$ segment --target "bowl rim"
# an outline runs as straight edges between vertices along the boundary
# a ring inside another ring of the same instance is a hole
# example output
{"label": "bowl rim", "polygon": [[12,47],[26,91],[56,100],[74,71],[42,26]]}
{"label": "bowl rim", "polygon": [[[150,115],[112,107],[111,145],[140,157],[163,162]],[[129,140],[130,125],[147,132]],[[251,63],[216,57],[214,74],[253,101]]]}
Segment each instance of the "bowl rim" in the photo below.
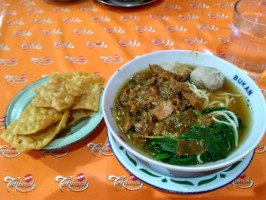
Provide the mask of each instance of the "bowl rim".
{"label": "bowl rim", "polygon": [[264,126],[261,131],[260,136],[256,138],[256,143],[248,147],[244,152],[239,155],[224,162],[216,164],[213,162],[200,165],[186,166],[177,165],[173,165],[161,162],[154,159],[142,153],[137,149],[131,147],[119,137],[112,128],[112,127],[108,119],[106,114],[105,101],[110,101],[106,95],[111,83],[115,80],[117,75],[118,75],[119,71],[125,68],[132,63],[137,59],[140,59],[162,53],[172,52],[185,53],[191,53],[198,54],[202,56],[209,56],[213,57],[222,64],[224,63],[232,67],[242,76],[249,80],[249,84],[257,91],[259,91],[256,97],[260,101],[264,100],[264,104],[260,105],[262,110],[266,110],[266,106],[264,98],[258,87],[254,81],[243,71],[236,66],[229,62],[212,54],[195,51],[189,50],[163,50],[161,51],[157,51],[145,54],[137,57],[133,59],[126,63],[116,71],[108,81],[105,88],[103,96],[103,114],[107,127],[112,135],[116,141],[132,154],[140,159],[157,166],[165,168],[169,170],[181,171],[188,172],[201,172],[219,169],[227,167],[242,159],[255,149],[264,136],[266,128],[266,119],[264,119]]}

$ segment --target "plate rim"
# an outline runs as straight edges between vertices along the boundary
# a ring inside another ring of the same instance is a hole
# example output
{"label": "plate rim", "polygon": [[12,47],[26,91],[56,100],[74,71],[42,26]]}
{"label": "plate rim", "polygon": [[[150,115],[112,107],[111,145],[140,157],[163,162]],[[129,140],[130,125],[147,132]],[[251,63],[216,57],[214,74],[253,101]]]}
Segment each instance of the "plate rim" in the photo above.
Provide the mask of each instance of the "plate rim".
{"label": "plate rim", "polygon": [[[139,180],[148,185],[157,189],[171,193],[180,194],[200,194],[214,191],[222,188],[231,183],[236,179],[244,172],[245,172],[250,165],[253,159],[255,154],[255,150],[254,150],[248,155],[252,154],[250,159],[246,165],[240,173],[236,173],[238,174],[232,178],[230,178],[231,176],[227,179],[231,179],[227,181],[226,182],[226,183],[214,188],[200,191],[192,192],[194,191],[189,192],[185,192],[174,190],[169,189],[153,185],[154,184],[149,183],[143,179],[140,175],[134,175],[136,174],[135,172],[131,172],[122,162],[118,157],[114,151],[113,152],[116,158],[123,167],[125,169],[131,174],[138,178]],[[107,129],[107,132],[108,140],[113,151],[113,147],[111,143],[109,138],[112,137],[112,139],[116,144],[121,146],[115,139],[110,132],[111,131]],[[167,177],[167,176],[158,172],[154,172],[158,174],[159,174],[163,177]],[[231,165],[220,171],[219,172],[221,172],[229,168]],[[207,175],[213,175],[219,173],[217,172],[216,172]],[[138,158],[133,155],[137,160]],[[179,178],[177,177],[172,177],[175,178]],[[198,178],[200,177],[196,177],[194,178]],[[131,153],[129,152],[128,152],[129,154]]]}
{"label": "plate rim", "polygon": [[35,84],[39,84],[37,83],[41,81],[39,80],[48,79],[46,80],[50,79],[50,76],[48,76],[43,78],[42,78],[34,81],[23,88],[12,98],[7,107],[5,113],[5,129],[7,129],[8,125],[9,125],[11,124],[7,124],[7,120],[6,119],[8,115],[7,114],[11,108],[11,105],[15,98],[17,98],[22,95],[24,91],[30,87]]}
{"label": "plate rim", "polygon": [[[91,130],[75,140],[67,143],[61,146],[49,147],[49,145],[52,141],[47,145],[41,149],[38,150],[34,149],[36,151],[52,151],[64,148],[69,146],[73,144],[82,140],[91,134],[98,126],[102,121],[103,119],[103,115],[101,107],[103,94],[104,92],[104,88],[101,89],[101,94],[100,98],[99,107],[98,111],[93,113],[92,116],[94,113],[98,113],[99,114],[98,119]],[[5,115],[5,121],[4,125],[6,130],[8,127],[14,120],[12,122],[8,124],[8,120],[7,120],[9,115],[7,114],[12,111],[11,107],[16,103],[14,101],[22,97],[25,92],[26,91],[30,90],[31,87],[35,85],[36,85],[36,87],[45,83],[50,80],[50,76],[47,76],[40,79],[34,81],[23,88],[15,95],[9,103],[6,110]],[[75,132],[71,134],[73,135]]]}
{"label": "plate rim", "polygon": [[105,5],[113,6],[118,7],[127,8],[138,7],[150,4],[156,1],[157,0],[146,0],[142,3],[136,4],[133,3],[129,4],[125,4],[125,5],[117,3],[118,4],[110,2],[107,0],[96,0],[96,1],[101,3]]}

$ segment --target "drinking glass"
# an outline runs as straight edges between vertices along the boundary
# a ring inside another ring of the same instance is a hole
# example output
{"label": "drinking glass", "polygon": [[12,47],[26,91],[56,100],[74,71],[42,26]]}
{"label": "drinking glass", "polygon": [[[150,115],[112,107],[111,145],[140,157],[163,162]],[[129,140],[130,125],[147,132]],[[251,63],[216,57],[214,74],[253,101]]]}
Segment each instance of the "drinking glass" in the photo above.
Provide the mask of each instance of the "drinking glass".
{"label": "drinking glass", "polygon": [[240,0],[236,2],[234,7],[233,20],[232,18],[230,41],[228,46],[227,59],[229,61],[245,71],[251,78],[255,80],[259,78],[266,68],[266,0]]}

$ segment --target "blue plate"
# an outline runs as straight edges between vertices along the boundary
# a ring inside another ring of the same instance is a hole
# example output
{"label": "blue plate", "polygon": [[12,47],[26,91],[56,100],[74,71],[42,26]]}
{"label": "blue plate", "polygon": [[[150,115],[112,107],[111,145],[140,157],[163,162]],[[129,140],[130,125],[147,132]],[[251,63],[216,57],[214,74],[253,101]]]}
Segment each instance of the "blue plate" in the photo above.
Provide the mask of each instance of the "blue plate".
{"label": "blue plate", "polygon": [[[70,145],[81,140],[90,134],[99,124],[102,120],[103,116],[102,111],[102,97],[103,91],[102,91],[99,108],[98,112],[94,112],[93,114],[76,124],[58,134],[47,146],[41,149],[43,151],[49,151],[59,149]],[[19,92],[13,99],[9,105],[6,112],[5,125],[6,129],[10,123],[18,119],[21,113],[36,95],[37,94],[33,91],[36,87],[45,83],[51,78],[49,77],[45,77],[29,85]]]}

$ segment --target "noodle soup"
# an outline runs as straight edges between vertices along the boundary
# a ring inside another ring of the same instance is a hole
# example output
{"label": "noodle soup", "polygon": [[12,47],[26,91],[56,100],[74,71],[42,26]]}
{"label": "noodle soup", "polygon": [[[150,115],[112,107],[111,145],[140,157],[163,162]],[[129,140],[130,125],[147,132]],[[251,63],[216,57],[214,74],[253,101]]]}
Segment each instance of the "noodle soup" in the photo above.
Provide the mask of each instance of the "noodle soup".
{"label": "noodle soup", "polygon": [[249,129],[250,121],[250,112],[244,97],[241,93],[230,81],[225,78],[221,87],[215,90],[198,86],[192,79],[192,73],[197,67],[182,64],[178,64],[178,68],[170,71],[166,70],[167,66],[152,65],[147,69],[139,72],[132,76],[120,89],[114,102],[113,111],[115,121],[119,130],[127,140],[132,145],[147,155],[159,161],[174,165],[196,165],[219,160],[226,158],[232,151],[240,145]]}

